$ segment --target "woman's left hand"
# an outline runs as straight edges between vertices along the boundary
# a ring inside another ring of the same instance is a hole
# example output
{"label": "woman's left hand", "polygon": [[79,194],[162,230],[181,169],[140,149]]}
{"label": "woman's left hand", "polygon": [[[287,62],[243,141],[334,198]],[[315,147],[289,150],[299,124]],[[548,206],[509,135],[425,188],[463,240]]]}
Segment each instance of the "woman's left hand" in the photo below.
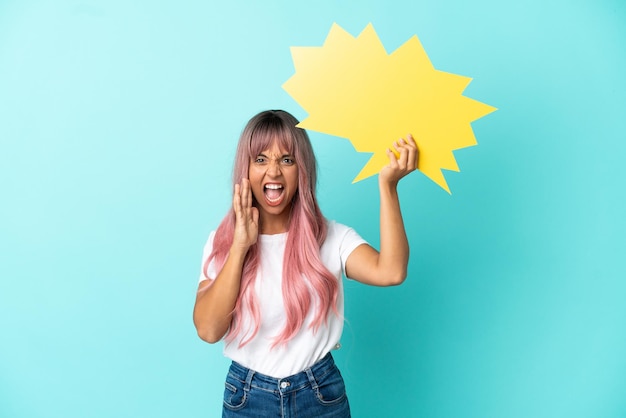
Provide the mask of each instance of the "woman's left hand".
{"label": "woman's left hand", "polygon": [[389,164],[381,169],[379,176],[380,181],[388,184],[395,185],[399,182],[399,180],[417,168],[418,156],[418,151],[417,144],[410,133],[405,141],[405,139],[401,139],[395,142],[393,146],[399,155],[397,158],[395,154],[390,148],[387,152],[389,159]]}
{"label": "woman's left hand", "polygon": [[345,265],[347,277],[369,285],[384,286],[398,285],[403,282],[407,275],[409,251],[408,241],[401,213],[399,200],[396,186],[401,178],[417,169],[418,149],[412,136],[408,135],[407,139],[400,139],[394,143],[394,148],[398,154],[398,158],[392,150],[387,150],[389,164],[382,168],[379,174],[380,206],[380,253],[367,244],[360,245],[349,256]]}

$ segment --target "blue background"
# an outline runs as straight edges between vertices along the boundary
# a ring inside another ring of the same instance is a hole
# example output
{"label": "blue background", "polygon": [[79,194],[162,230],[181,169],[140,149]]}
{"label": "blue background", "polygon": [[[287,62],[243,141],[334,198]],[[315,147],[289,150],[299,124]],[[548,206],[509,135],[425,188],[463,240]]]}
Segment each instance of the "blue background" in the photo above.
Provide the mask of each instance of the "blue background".
{"label": "blue background", "polygon": [[[465,94],[500,109],[472,124],[480,145],[455,152],[462,173],[447,173],[452,197],[418,172],[400,183],[402,204],[411,245],[410,276],[402,287],[381,289],[346,282],[347,323],[337,360],[346,379],[354,417],[500,418],[621,417],[626,415],[625,191],[622,165],[626,152],[626,1],[405,1],[229,2],[197,1],[57,1],[3,0],[0,7],[0,417],[219,417],[226,362],[218,345],[210,346],[198,340],[191,319],[203,243],[230,206],[230,169],[237,137],[248,117],[265,108],[285,108],[301,119],[307,115],[280,87],[294,72],[289,46],[320,46],[334,21],[356,36],[371,21],[389,52],[417,33],[436,68],[474,78]],[[351,225],[373,244],[378,244],[376,178],[350,184],[368,157],[355,152],[348,141],[312,132],[320,169],[319,199],[326,216]]]}

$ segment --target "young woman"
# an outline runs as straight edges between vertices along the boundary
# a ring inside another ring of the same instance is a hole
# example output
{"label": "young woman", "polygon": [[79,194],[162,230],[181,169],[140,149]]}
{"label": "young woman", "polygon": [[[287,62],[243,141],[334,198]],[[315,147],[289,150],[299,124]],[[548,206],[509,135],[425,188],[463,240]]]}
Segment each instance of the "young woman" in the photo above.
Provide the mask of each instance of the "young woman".
{"label": "young woman", "polygon": [[343,327],[343,298],[342,275],[369,285],[388,286],[401,284],[406,278],[409,250],[397,194],[398,181],[416,168],[418,152],[412,137],[394,142],[394,151],[388,150],[389,164],[379,172],[380,204],[380,252],[371,247],[352,228],[324,219],[316,200],[316,162],[307,133],[295,125],[299,122],[287,112],[275,110],[259,113],[250,120],[241,134],[235,158],[233,177],[234,186],[233,207],[209,238],[204,250],[203,265],[193,316],[198,335],[210,344],[225,339],[224,354],[233,361],[226,379],[222,417],[350,417],[350,411],[343,380],[329,352],[338,347]]}

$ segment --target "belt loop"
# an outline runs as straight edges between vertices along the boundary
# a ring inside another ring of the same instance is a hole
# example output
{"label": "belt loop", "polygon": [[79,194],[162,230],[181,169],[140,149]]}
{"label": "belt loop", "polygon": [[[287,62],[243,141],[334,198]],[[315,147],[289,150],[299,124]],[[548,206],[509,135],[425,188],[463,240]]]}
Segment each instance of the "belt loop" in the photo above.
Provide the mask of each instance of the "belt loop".
{"label": "belt loop", "polygon": [[251,383],[253,377],[255,373],[254,370],[250,369],[248,369],[248,371],[245,382],[244,389],[245,392],[249,392],[250,391]]}
{"label": "belt loop", "polygon": [[310,367],[306,369],[305,370],[305,371],[309,380],[310,384],[311,383],[313,390],[317,391],[318,389],[318,385],[314,376],[311,368]]}

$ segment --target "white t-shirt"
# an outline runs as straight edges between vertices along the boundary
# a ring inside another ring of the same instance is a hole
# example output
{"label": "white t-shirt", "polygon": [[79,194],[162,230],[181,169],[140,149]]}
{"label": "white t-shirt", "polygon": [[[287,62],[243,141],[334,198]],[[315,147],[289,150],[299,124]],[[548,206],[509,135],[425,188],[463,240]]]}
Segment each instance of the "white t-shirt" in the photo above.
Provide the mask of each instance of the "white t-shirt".
{"label": "white t-shirt", "polygon": [[[321,261],[337,279],[339,285],[337,299],[338,317],[331,309],[327,321],[320,326],[316,333],[309,327],[313,320],[317,307],[314,294],[311,307],[299,332],[286,345],[279,345],[272,348],[273,343],[285,326],[285,311],[282,294],[282,276],[284,251],[288,233],[272,235],[259,235],[258,240],[260,247],[260,264],[254,289],[260,306],[261,320],[259,330],[255,337],[240,349],[238,343],[246,337],[239,334],[231,343],[224,346],[224,355],[250,369],[277,378],[283,378],[297,373],[311,366],[321,359],[332,349],[337,347],[343,330],[344,297],[342,279],[345,272],[345,262],[353,250],[360,245],[366,243],[353,229],[330,220],[326,239],[320,250]],[[215,233],[211,232],[204,249],[203,264],[210,254]],[[251,323],[251,317],[244,312],[244,331]],[[217,274],[212,262],[208,270],[209,277],[214,278]],[[201,272],[200,280],[207,279]]]}

